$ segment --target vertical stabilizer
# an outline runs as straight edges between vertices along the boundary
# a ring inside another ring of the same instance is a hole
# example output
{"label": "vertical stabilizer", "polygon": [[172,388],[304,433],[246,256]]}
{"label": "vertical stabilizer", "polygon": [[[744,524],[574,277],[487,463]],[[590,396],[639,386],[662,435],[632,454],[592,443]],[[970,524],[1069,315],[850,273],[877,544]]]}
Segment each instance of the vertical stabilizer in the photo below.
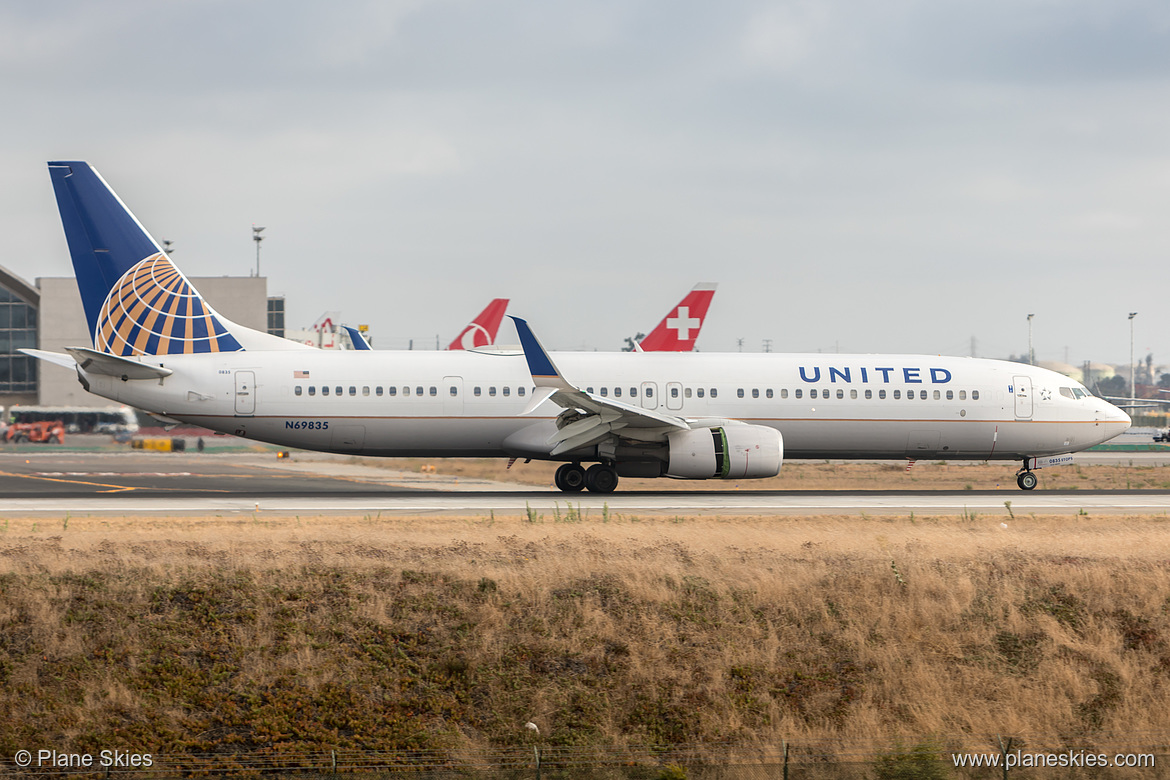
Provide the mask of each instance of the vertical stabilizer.
{"label": "vertical stabilizer", "polygon": [[501,322],[508,305],[509,299],[498,298],[492,300],[478,316],[470,323],[464,329],[451,343],[446,349],[450,350],[460,350],[473,349],[493,345]]}
{"label": "vertical stabilizer", "polygon": [[271,337],[236,325],[218,315],[205,301],[103,179],[87,162],[49,162],[49,168],[94,347],[99,351],[121,356],[180,354],[236,351],[244,349],[232,331],[244,338]]}

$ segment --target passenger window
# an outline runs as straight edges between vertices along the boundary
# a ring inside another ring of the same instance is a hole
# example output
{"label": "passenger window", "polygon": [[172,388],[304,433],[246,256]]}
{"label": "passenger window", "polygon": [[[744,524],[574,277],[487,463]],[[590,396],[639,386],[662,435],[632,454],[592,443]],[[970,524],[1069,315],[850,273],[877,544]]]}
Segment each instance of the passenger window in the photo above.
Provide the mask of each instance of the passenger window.
{"label": "passenger window", "polygon": [[718,394],[717,388],[711,388],[710,391],[710,396],[712,399],[717,398],[717,394]]}
{"label": "passenger window", "polygon": [[311,396],[315,396],[316,394],[316,387],[314,386],[309,386],[308,391],[308,395]]}
{"label": "passenger window", "polygon": [[502,389],[502,394],[506,397],[510,396],[510,386],[504,386]]}
{"label": "passenger window", "polygon": [[688,388],[684,388],[684,397],[687,398],[691,398],[692,396],[692,388],[686,387]]}
{"label": "passenger window", "polygon": [[376,386],[375,389],[375,395],[379,397],[382,397],[384,393],[383,388],[382,386]]}
{"label": "passenger window", "polygon": [[488,394],[491,398],[492,397],[496,396],[496,387],[494,386],[489,386],[488,390]]}
{"label": "passenger window", "polygon": [[404,386],[403,389],[403,396],[408,397],[411,395],[411,390],[409,386]]}
{"label": "passenger window", "polygon": [[851,400],[856,400],[858,397],[858,393],[856,389],[851,389],[850,392],[850,396]]}
{"label": "passenger window", "polygon": [[844,398],[844,394],[843,389],[838,389],[836,393],[837,399],[840,399],[839,400]]}
{"label": "passenger window", "polygon": [[770,399],[773,398],[773,390],[769,387],[766,391],[766,398]]}
{"label": "passenger window", "polygon": [[369,396],[370,394],[370,390],[369,386],[363,386],[362,391],[362,395],[365,396]]}
{"label": "passenger window", "polygon": [[703,398],[704,396],[704,392],[705,392],[703,388],[697,388],[696,393],[697,391],[697,397],[699,398]]}
{"label": "passenger window", "polygon": [[878,395],[880,400],[882,400],[886,399],[887,395],[887,391],[884,389],[880,389]]}
{"label": "passenger window", "polygon": [[959,393],[959,400],[966,400],[967,395],[965,390],[960,390]]}
{"label": "passenger window", "polygon": [[330,393],[329,387],[327,386],[323,386],[322,389],[322,395],[327,397]]}
{"label": "passenger window", "polygon": [[794,390],[794,396],[797,400],[802,398],[802,389],[798,388]]}
{"label": "passenger window", "polygon": [[603,398],[608,396],[608,388],[603,386],[600,390],[600,394]]}
{"label": "passenger window", "polygon": [[814,399],[818,398],[818,390],[814,388],[813,388],[811,389],[810,390],[810,399]]}
{"label": "passenger window", "polygon": [[518,395],[522,397],[526,395],[526,388],[524,387],[519,387],[518,390]]}
{"label": "passenger window", "polygon": [[752,391],[752,397],[758,399],[759,397],[759,392],[758,388],[753,388]]}
{"label": "passenger window", "polygon": [[637,389],[636,387],[632,387],[630,388],[630,392],[629,394],[631,398],[633,398],[637,397]]}
{"label": "passenger window", "polygon": [[649,398],[649,397],[653,397],[654,393],[654,391],[652,387],[648,387],[645,392],[645,396]]}
{"label": "passenger window", "polygon": [[[670,387],[671,398],[679,398],[679,389],[676,387]],[[614,391],[616,395],[620,395],[620,387]]]}
{"label": "passenger window", "polygon": [[449,396],[456,397],[458,394],[458,386],[450,386],[449,391]]}
{"label": "passenger window", "polygon": [[971,394],[972,401],[973,400],[978,400],[979,398],[979,391],[977,390],[973,390]]}
{"label": "passenger window", "polygon": [[872,398],[872,390],[867,388],[864,393],[864,396],[866,400],[871,400]]}
{"label": "passenger window", "polygon": [[[437,388],[434,386],[430,386],[429,391],[429,395],[433,397],[437,396]],[[421,389],[420,387],[420,391],[421,393]]]}
{"label": "passenger window", "polygon": [[339,396],[343,395],[343,387],[341,386],[336,386],[334,390],[336,395]]}
{"label": "passenger window", "polygon": [[893,399],[898,400],[900,399],[901,395],[901,391],[897,389],[896,388],[893,392]]}
{"label": "passenger window", "polygon": [[294,395],[299,396],[303,395],[302,394],[302,387],[298,385],[294,387]]}
{"label": "passenger window", "polygon": [[356,386],[350,386],[349,389],[349,395],[351,396],[355,396],[356,394]]}
{"label": "passenger window", "polygon": [[424,393],[424,387],[422,386],[416,386],[415,391],[415,395],[418,396],[422,396]]}
{"label": "passenger window", "polygon": [[936,389],[936,390],[933,391],[933,400],[940,400],[940,391]]}
{"label": "passenger window", "polygon": [[620,387],[615,387],[614,390],[614,396],[617,397],[621,397],[622,393],[622,391]]}
{"label": "passenger window", "polygon": [[788,389],[783,387],[780,391],[780,398],[783,399],[787,399],[788,397]]}
{"label": "passenger window", "polygon": [[592,387],[587,387],[586,390],[586,392],[590,393],[594,393],[594,388]]}
{"label": "passenger window", "polygon": [[475,386],[473,390],[473,395],[476,397],[480,397],[482,393],[481,387],[479,386]]}
{"label": "passenger window", "polygon": [[954,395],[952,390],[947,390],[946,393],[946,400],[953,400]]}
{"label": "passenger window", "polygon": [[397,395],[397,386],[389,386],[387,389],[389,396],[393,397]]}

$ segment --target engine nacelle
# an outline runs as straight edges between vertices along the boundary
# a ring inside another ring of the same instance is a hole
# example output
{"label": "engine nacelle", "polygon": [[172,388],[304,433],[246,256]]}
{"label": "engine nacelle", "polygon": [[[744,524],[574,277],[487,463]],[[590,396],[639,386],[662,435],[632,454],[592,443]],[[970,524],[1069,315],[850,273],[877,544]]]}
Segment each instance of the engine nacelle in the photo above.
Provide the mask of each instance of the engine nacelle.
{"label": "engine nacelle", "polygon": [[667,476],[692,479],[720,478],[724,479],[763,478],[779,475],[783,456],[782,436],[778,430],[763,426],[744,424],[680,431],[668,434],[668,453]]}

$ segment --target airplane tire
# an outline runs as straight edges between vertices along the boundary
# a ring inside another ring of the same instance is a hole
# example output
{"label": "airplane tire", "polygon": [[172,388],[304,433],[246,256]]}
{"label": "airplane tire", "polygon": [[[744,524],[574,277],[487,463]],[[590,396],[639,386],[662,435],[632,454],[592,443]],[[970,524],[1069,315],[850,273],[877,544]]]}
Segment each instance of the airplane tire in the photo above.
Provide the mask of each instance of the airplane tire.
{"label": "airplane tire", "polygon": [[585,485],[590,492],[599,493],[612,493],[617,486],[619,479],[615,469],[605,464],[595,464],[589,468],[585,475]]}
{"label": "airplane tire", "polygon": [[1038,483],[1038,479],[1035,474],[1029,471],[1018,475],[1017,480],[1018,486],[1023,490],[1031,490],[1035,488]]}
{"label": "airplane tire", "polygon": [[586,474],[584,469],[578,464],[569,463],[559,467],[555,473],[554,478],[554,483],[557,488],[565,492],[577,492],[582,490],[586,484]]}

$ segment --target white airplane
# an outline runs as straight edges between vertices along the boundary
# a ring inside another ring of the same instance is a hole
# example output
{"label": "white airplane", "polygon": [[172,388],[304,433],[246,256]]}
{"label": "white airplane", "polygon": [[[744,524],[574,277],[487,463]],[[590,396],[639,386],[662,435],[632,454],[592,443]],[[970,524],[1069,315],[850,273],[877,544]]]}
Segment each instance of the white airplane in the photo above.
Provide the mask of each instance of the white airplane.
{"label": "white airplane", "polygon": [[73,368],[87,391],[170,419],[283,446],[361,455],[525,458],[562,461],[555,482],[564,491],[611,492],[621,476],[738,479],[776,476],[784,458],[996,459],[1021,461],[1016,481],[1025,490],[1036,486],[1035,468],[1071,461],[1069,454],[1108,440],[1129,427],[1129,417],[1067,377],[1038,367],[984,359],[904,355],[649,353],[547,353],[525,321],[515,318],[523,354],[468,351],[322,351],[240,326],[215,313],[93,168],[83,162],[52,162],[49,167],[94,344],[60,353],[24,349],[30,355]]}

